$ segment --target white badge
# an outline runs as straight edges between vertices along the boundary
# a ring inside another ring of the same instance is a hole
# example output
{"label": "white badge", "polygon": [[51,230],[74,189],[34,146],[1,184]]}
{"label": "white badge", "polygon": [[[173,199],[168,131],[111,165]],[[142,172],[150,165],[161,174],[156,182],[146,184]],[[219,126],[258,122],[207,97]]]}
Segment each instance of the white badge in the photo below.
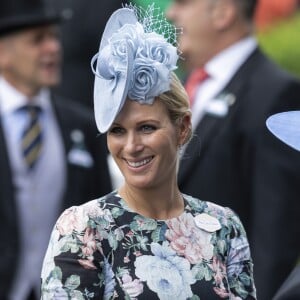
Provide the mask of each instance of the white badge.
{"label": "white badge", "polygon": [[220,222],[216,218],[209,215],[205,213],[204,213],[197,215],[195,218],[195,222],[198,227],[208,232],[214,232],[220,229],[221,227],[221,226]]}

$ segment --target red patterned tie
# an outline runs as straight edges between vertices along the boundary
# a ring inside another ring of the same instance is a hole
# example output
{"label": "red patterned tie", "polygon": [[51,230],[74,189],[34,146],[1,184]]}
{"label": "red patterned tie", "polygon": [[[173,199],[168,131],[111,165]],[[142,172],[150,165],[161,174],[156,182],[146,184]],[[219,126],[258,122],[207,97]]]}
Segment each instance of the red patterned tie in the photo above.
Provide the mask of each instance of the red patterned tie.
{"label": "red patterned tie", "polygon": [[208,73],[206,72],[204,68],[198,68],[200,69],[196,69],[191,73],[186,82],[185,87],[190,100],[190,106],[191,108],[195,99],[197,89],[202,82],[209,77]]}

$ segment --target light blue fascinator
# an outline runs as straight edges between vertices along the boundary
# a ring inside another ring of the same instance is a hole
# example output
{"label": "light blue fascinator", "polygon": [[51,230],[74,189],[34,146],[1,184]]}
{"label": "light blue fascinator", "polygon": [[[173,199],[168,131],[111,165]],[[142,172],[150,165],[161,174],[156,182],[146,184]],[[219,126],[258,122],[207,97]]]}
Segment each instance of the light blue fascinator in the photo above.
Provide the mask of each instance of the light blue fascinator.
{"label": "light blue fascinator", "polygon": [[267,128],[279,139],[288,145],[296,150],[300,151],[300,111],[287,111],[289,112],[284,112],[273,115],[268,118],[266,122]]}
{"label": "light blue fascinator", "polygon": [[145,10],[132,5],[126,5],[126,6],[114,12],[109,19],[102,36],[98,53],[94,56],[91,62],[92,68],[95,75],[94,90],[94,110],[97,127],[102,134],[107,131],[122,108],[127,97],[132,100],[138,101],[142,104],[152,104],[155,97],[169,90],[170,90],[171,72],[176,69],[178,57],[176,42],[177,29],[166,20],[162,13],[157,13],[158,9],[151,5]]}

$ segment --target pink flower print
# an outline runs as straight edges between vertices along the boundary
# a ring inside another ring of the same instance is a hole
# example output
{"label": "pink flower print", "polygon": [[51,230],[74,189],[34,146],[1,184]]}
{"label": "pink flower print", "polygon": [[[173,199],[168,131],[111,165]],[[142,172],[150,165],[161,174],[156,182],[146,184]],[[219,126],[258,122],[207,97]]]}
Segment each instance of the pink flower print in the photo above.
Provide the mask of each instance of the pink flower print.
{"label": "pink flower print", "polygon": [[104,211],[103,210],[99,205],[97,200],[95,200],[87,203],[84,207],[84,208],[86,212],[90,217],[91,218],[95,218],[100,217],[104,215]]}
{"label": "pink flower print", "polygon": [[215,293],[221,298],[226,298],[227,300],[230,295],[227,291],[222,288],[216,287],[213,288]]}
{"label": "pink flower print", "polygon": [[73,234],[72,233],[74,229],[78,232],[82,232],[85,228],[88,220],[88,217],[82,214],[82,210],[78,208],[74,207],[71,207],[71,208],[64,211],[64,212],[59,219],[56,226],[61,236]]}
{"label": "pink flower print", "polygon": [[83,244],[83,246],[81,247],[83,255],[86,257],[92,257],[97,248],[97,244],[95,240],[94,230],[90,228],[87,228],[83,237],[78,237],[79,239]]}
{"label": "pink flower print", "polygon": [[211,243],[211,234],[197,227],[195,223],[194,218],[191,214],[185,212],[185,214],[167,221],[167,224],[169,228],[166,232],[166,237],[170,242],[171,247],[180,255],[184,256],[191,264],[195,264],[200,262],[204,259],[208,260],[212,258],[213,254],[213,246]]}
{"label": "pink flower print", "polygon": [[134,234],[131,230],[127,232],[129,233],[126,234],[127,238],[128,236],[129,238],[134,236]]}
{"label": "pink flower print", "polygon": [[123,261],[125,262],[123,263],[129,263],[130,261],[129,257],[127,256],[125,256]]}
{"label": "pink flower print", "polygon": [[143,293],[143,285],[139,279],[132,280],[132,277],[128,274],[126,274],[122,276],[122,286],[123,288],[130,297],[130,299],[136,298],[138,296]]}
{"label": "pink flower print", "polygon": [[223,262],[221,262],[218,258],[214,256],[212,262],[211,268],[213,272],[213,276],[217,287],[214,288],[215,293],[222,298],[226,298],[230,295],[224,285],[224,281],[223,283],[224,278],[226,278],[226,267]]}
{"label": "pink flower print", "polygon": [[214,256],[212,262],[211,268],[213,272],[215,281],[217,285],[220,285],[223,281],[223,280],[226,275],[226,267],[224,264],[224,263],[217,259],[218,258]]}
{"label": "pink flower print", "polygon": [[79,264],[83,266],[84,269],[92,269],[92,270],[96,269],[96,267],[93,262],[93,257],[90,257],[86,259],[80,259],[78,260]]}
{"label": "pink flower print", "polygon": [[134,251],[133,254],[137,257],[142,255],[140,251]]}

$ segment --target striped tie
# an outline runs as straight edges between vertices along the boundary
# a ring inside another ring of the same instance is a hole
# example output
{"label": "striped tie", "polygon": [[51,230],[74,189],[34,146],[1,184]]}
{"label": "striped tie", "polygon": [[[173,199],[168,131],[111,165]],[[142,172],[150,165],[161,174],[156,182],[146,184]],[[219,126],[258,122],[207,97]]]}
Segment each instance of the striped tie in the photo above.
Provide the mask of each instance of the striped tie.
{"label": "striped tie", "polygon": [[38,159],[41,152],[42,142],[42,133],[41,128],[39,122],[39,118],[40,108],[35,106],[24,106],[23,110],[26,110],[30,117],[29,119],[29,123],[26,127],[22,135],[22,152],[24,160],[29,169],[33,169],[34,166]]}

